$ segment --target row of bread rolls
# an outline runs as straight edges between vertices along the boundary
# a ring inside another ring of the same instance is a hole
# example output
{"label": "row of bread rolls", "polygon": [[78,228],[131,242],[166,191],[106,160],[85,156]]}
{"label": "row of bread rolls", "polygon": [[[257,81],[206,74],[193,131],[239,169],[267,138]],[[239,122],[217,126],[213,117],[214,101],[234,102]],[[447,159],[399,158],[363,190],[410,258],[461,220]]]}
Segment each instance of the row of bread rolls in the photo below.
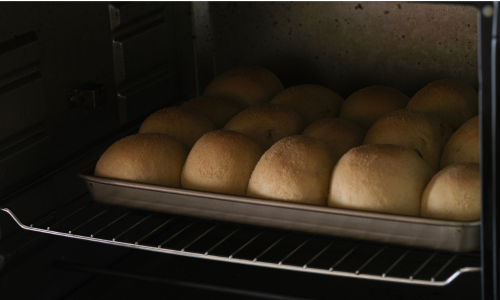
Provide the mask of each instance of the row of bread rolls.
{"label": "row of bread rolls", "polygon": [[[477,93],[466,84],[451,80],[442,80],[427,85],[411,99],[395,89],[382,86],[368,87],[353,94],[344,101],[337,93],[318,85],[301,85],[286,89],[272,72],[260,67],[243,67],[222,74],[210,83],[203,96],[187,101],[181,106],[159,110],[146,119],[137,134],[119,141],[106,151],[96,165],[95,175],[99,176],[199,190],[279,200],[409,215],[415,215],[458,220],[456,216],[438,214],[445,208],[452,211],[453,204],[446,203],[441,194],[476,198],[461,206],[478,210],[479,193],[453,193],[458,189],[449,186],[472,174],[475,182],[479,182],[479,173],[456,165],[462,162],[479,162],[477,117],[463,124],[469,117],[477,115]],[[442,172],[449,179],[436,179]],[[439,169],[450,165],[454,167],[444,169],[436,174]],[[465,218],[479,219],[474,214]]]}

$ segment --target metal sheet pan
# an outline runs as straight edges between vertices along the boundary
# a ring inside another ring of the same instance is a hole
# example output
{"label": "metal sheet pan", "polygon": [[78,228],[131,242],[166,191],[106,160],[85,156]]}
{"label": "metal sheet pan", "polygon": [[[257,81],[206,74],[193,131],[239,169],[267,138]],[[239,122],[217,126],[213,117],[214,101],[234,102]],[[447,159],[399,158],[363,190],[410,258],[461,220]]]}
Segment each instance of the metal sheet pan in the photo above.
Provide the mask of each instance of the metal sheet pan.
{"label": "metal sheet pan", "polygon": [[98,202],[110,205],[203,218],[290,230],[329,235],[394,244],[457,252],[479,251],[480,221],[464,222],[440,220],[342,209],[237,196],[220,194],[110,179],[93,176],[95,163],[82,169],[78,174],[85,182],[93,199]]}

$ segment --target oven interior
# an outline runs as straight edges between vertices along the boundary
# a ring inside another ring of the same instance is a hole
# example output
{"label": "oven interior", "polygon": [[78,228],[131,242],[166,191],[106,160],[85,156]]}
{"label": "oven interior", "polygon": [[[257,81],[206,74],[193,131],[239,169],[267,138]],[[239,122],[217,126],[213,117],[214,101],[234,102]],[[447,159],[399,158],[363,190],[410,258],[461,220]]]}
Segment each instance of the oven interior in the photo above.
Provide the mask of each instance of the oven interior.
{"label": "oven interior", "polygon": [[484,24],[491,25],[492,4],[377,2],[135,2],[34,3],[0,3],[0,119],[0,256],[0,294],[3,299],[124,299],[163,297],[175,299],[214,298],[233,299],[326,299],[335,296],[365,299],[424,299],[479,298],[481,294],[481,252],[453,253],[296,232],[106,206],[94,202],[77,174],[80,169],[97,160],[107,147],[120,138],[135,133],[146,116],[160,108],[175,105],[201,94],[206,86],[217,74],[242,65],[259,65],[273,71],[286,87],[307,83],[323,85],[340,94],[344,99],[357,90],[370,85],[386,85],[398,89],[410,97],[429,82],[444,78],[462,80],[483,94],[486,66],[479,67],[487,42],[481,43]]}

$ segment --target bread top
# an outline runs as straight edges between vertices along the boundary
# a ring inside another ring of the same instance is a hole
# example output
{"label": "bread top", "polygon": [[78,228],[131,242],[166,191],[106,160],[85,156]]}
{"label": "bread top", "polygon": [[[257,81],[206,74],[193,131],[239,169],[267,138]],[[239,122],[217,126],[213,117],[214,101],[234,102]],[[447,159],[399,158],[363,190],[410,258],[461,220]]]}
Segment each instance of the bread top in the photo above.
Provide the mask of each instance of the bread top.
{"label": "bread top", "polygon": [[252,197],[305,203],[319,205],[325,205],[331,176],[331,172],[338,158],[331,155],[330,151],[326,143],[320,140],[309,137],[298,135],[283,138],[266,151],[257,164],[252,174],[249,185],[247,195]]}
{"label": "bread top", "polygon": [[273,97],[284,90],[282,83],[274,73],[262,67],[256,66],[243,66],[223,73],[216,77],[206,88],[203,95],[206,96],[216,96],[233,101],[244,108],[257,104],[270,102]]}
{"label": "bread top", "polygon": [[481,209],[481,190],[480,171],[479,164],[475,163],[458,163],[449,165],[435,175],[426,187],[422,197],[422,202],[421,213],[423,217],[462,221],[474,221],[480,219]]}
{"label": "bread top", "polygon": [[271,103],[282,104],[289,106],[299,114],[306,124],[309,124],[320,119],[337,116],[342,106],[343,100],[338,94],[323,86],[312,84],[305,84],[301,85],[295,86],[286,89],[280,93],[271,100]]}
{"label": "bread top", "polygon": [[366,131],[381,117],[393,111],[404,108],[408,104],[409,98],[398,90],[385,86],[377,85],[364,88],[355,92],[345,100],[338,116],[340,118],[346,119],[355,122]]}
{"label": "bread top", "polygon": [[193,146],[196,141],[205,133],[216,129],[215,124],[202,114],[188,108],[180,106],[182,107],[170,107],[159,110],[152,114],[144,121],[139,130],[139,133],[160,133],[169,135],[180,141],[189,149]]}
{"label": "bread top", "polygon": [[457,130],[460,126],[468,120],[478,115],[478,93],[468,84],[460,81],[449,79],[443,79],[432,82],[417,92],[410,100],[406,107],[426,112],[437,116],[450,126],[453,130]]}
{"label": "bread top", "polygon": [[439,170],[439,164],[444,145],[453,133],[452,129],[446,124],[437,118],[433,116],[423,112],[411,109],[403,109],[389,113],[374,123],[366,135],[364,140],[364,144],[390,144],[404,146],[413,149],[430,165],[435,169],[435,171]]}
{"label": "bread top", "polygon": [[224,98],[209,96],[200,96],[189,100],[183,103],[182,106],[196,111],[204,115],[208,118],[215,124],[217,128],[221,128],[234,116],[244,109],[234,102]]}
{"label": "bread top", "polygon": [[440,164],[441,169],[451,164],[467,162],[480,163],[480,146],[479,123],[479,116],[476,116],[468,121],[458,128],[456,132],[451,136],[444,148]]}
{"label": "bread top", "polygon": [[188,156],[182,172],[182,186],[185,188],[215,192],[239,195],[245,195],[247,190],[248,182],[255,166],[264,152],[260,146],[250,138],[238,132],[223,129],[209,132],[204,135],[196,142]]}
{"label": "bread top", "polygon": [[95,176],[111,178],[146,183],[180,187],[180,178],[182,169],[188,153],[186,148],[177,140],[165,134],[149,133],[135,134],[124,138],[114,143],[103,153],[98,161],[94,172]]}
{"label": "bread top", "polygon": [[248,136],[261,145],[264,150],[268,149],[277,141],[287,136],[301,134],[305,126],[303,121],[295,111],[288,107],[283,105],[270,103],[255,105],[244,110],[232,118],[223,128],[240,132]]}
{"label": "bread top", "polygon": [[333,171],[332,180],[329,196],[328,205],[336,207],[369,211],[418,216],[420,212],[420,202],[423,190],[434,174],[434,170],[413,150],[409,148],[395,145],[381,144],[365,145],[351,149],[339,160]]}
{"label": "bread top", "polygon": [[324,118],[316,121],[312,123],[303,131],[302,135],[319,139],[325,141],[330,147],[335,156],[339,157],[339,158],[349,150],[362,144],[364,139],[364,131],[360,126],[353,122],[345,119],[337,118]]}

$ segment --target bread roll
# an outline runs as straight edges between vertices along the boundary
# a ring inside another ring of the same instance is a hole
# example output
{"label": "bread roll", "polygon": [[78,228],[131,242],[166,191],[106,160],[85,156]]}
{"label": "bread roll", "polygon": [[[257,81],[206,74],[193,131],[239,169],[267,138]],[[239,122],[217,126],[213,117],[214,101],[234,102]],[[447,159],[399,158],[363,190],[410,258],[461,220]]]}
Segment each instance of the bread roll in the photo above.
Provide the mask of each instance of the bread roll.
{"label": "bread roll", "polygon": [[310,124],[320,119],[332,117],[337,117],[338,114],[342,106],[343,100],[338,94],[323,86],[311,84],[306,84],[302,85],[294,86],[284,90],[272,99],[270,103],[282,104],[286,105],[295,110],[304,121],[306,125]]}
{"label": "bread roll", "polygon": [[478,93],[472,87],[465,83],[460,81],[448,79],[444,79],[435,81],[429,84],[416,93],[411,99],[406,107],[426,112],[437,116],[450,126],[453,130],[457,130],[460,126],[468,120],[478,115]]}
{"label": "bread roll", "polygon": [[326,205],[330,180],[331,172],[338,158],[332,156],[326,143],[320,140],[308,137],[298,135],[284,138],[276,143],[267,151],[264,154],[257,164],[250,179],[247,195],[253,197],[318,205]]}
{"label": "bread roll", "polygon": [[328,205],[341,208],[415,216],[420,215],[420,204],[423,190],[434,174],[433,170],[413,149],[395,145],[375,145],[364,145],[350,150],[340,159],[333,171],[328,202]]}
{"label": "bread roll", "polygon": [[180,141],[189,149],[190,149],[199,138],[208,131],[215,130],[216,126],[206,117],[200,113],[189,109],[185,107],[170,107],[156,111],[144,121],[139,130],[139,133],[160,133],[169,135]]}
{"label": "bread roll", "polygon": [[266,104],[255,105],[244,110],[231,119],[224,127],[224,129],[240,132],[255,140],[265,150],[269,149],[277,141],[287,136],[301,134],[304,128],[304,123],[298,114],[293,110],[284,105],[265,103]]}
{"label": "bread roll", "polygon": [[438,118],[423,112],[411,109],[402,109],[391,113],[384,116],[374,123],[368,132],[364,140],[364,144],[390,144],[404,146],[413,149],[428,163],[437,171],[439,167],[440,160],[444,145],[453,133],[452,129]]}
{"label": "bread roll", "polygon": [[257,104],[270,102],[273,97],[284,90],[282,83],[274,73],[264,68],[257,66],[246,66],[230,70],[217,76],[206,88],[203,95],[206,96],[215,96],[229,99],[244,108]]}
{"label": "bread roll", "polygon": [[441,159],[440,167],[442,169],[451,164],[458,163],[469,162],[480,163],[480,153],[479,120],[479,116],[476,116],[468,121],[458,128],[456,132],[452,135],[446,145],[445,145]]}
{"label": "bread roll", "polygon": [[338,117],[341,118],[353,121],[359,125],[366,131],[381,117],[393,111],[405,108],[409,100],[408,97],[396,89],[389,87],[378,85],[364,88],[354,93],[345,100]]}
{"label": "bread roll", "polygon": [[227,130],[216,130],[208,133],[203,136],[196,142],[188,156],[182,172],[182,187],[190,189],[237,195],[245,195],[251,174],[255,166],[263,153],[262,148],[256,143],[248,137],[238,132]]}
{"label": "bread roll", "polygon": [[143,134],[137,134],[126,137],[116,142],[107,149],[102,155],[98,161],[95,168],[95,176],[145,183],[170,186],[173,187],[180,187],[180,183],[182,169],[187,156],[187,150],[179,141],[167,135],[154,133],[147,133]]}
{"label": "bread roll", "polygon": [[364,139],[364,130],[355,123],[346,119],[334,118],[324,118],[326,119],[321,119],[311,124],[303,131],[302,135],[319,139],[324,141],[329,145],[332,150],[333,155],[340,158],[343,155],[349,150],[362,144]]}
{"label": "bread roll", "polygon": [[215,124],[217,128],[221,128],[234,116],[238,113],[244,109],[233,102],[229,100],[218,97],[200,96],[183,103],[182,107],[185,107],[196,111],[203,114],[208,118]]}
{"label": "bread roll", "polygon": [[481,209],[481,194],[480,173],[479,164],[475,163],[460,163],[449,165],[435,175],[429,183],[424,191],[422,198],[421,215],[424,217],[461,221],[474,221],[480,219]]}

